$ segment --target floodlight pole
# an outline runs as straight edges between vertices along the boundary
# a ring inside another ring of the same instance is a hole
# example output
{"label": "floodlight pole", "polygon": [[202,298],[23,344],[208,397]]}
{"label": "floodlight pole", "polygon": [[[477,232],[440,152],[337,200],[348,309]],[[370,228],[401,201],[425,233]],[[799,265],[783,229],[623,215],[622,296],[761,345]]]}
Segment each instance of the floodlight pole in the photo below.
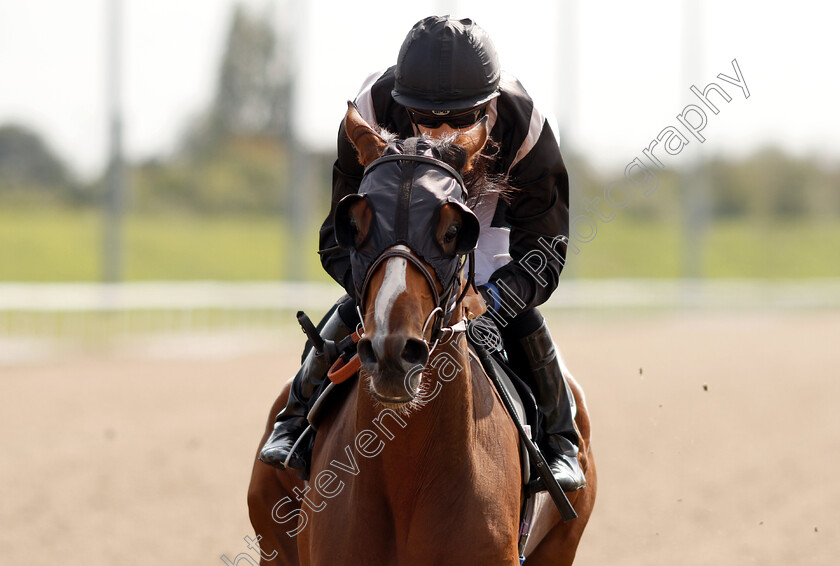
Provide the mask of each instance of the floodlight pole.
{"label": "floodlight pole", "polygon": [[103,237],[102,281],[111,283],[120,281],[123,275],[122,254],[122,220],[124,205],[125,179],[122,140],[123,130],[121,87],[122,78],[121,73],[122,44],[121,40],[122,16],[122,0],[110,0],[108,4],[107,37],[106,97],[108,110],[109,152],[106,177],[105,213]]}
{"label": "floodlight pole", "polygon": [[[310,175],[310,155],[302,140],[296,122],[297,113],[301,105],[299,104],[298,79],[304,67],[300,61],[302,54],[301,44],[306,38],[305,26],[309,21],[309,11],[306,3],[289,0],[284,3],[282,12],[286,19],[279,28],[282,32],[282,45],[283,55],[286,59],[287,81],[284,126],[286,130],[285,138],[286,158],[286,205],[285,209],[286,233],[285,262],[286,280],[297,281],[306,279],[306,258],[309,251],[301,244],[307,240],[306,233],[310,211],[311,194],[314,189]],[[288,26],[288,21],[305,23],[299,26]]]}
{"label": "floodlight pole", "polygon": [[[708,221],[707,206],[708,198],[706,192],[708,188],[704,177],[703,148],[701,143],[695,154],[681,176],[681,189],[683,213],[683,235],[681,277],[691,279],[702,277],[703,267],[702,255],[704,237]],[[702,79],[703,33],[702,19],[703,9],[700,0],[683,0],[683,53],[682,92],[688,92],[689,86]]]}

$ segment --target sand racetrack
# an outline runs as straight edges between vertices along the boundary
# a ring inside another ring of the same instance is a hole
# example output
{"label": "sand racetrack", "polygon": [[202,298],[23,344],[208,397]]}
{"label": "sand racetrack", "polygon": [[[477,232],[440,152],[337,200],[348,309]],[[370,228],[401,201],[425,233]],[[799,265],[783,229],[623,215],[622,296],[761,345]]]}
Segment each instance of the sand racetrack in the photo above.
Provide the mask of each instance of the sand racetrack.
{"label": "sand racetrack", "polygon": [[[600,490],[592,521],[582,541],[576,564],[602,566],[663,564],[694,565],[835,566],[840,560],[840,312],[637,313],[626,311],[619,314],[552,313],[549,321],[568,363],[586,391],[593,420],[593,441],[599,465]],[[253,457],[270,404],[284,380],[294,372],[302,334],[290,331],[272,350],[204,359],[152,358],[130,354],[77,355],[39,363],[0,366],[0,564],[127,565],[217,565],[248,550],[243,537],[253,535],[247,518],[246,493]]]}

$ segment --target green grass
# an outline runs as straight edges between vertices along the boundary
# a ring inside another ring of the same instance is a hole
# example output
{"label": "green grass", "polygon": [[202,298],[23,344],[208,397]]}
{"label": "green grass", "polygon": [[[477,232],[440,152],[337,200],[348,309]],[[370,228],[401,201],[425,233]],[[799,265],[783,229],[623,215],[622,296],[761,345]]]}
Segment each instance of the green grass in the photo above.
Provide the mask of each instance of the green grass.
{"label": "green grass", "polygon": [[675,277],[680,271],[680,245],[679,232],[676,226],[657,223],[636,222],[616,217],[611,223],[599,223],[597,232],[591,242],[573,242],[580,252],[574,253],[575,245],[570,245],[567,254],[567,264],[564,270],[564,276],[600,278],[607,277]]}
{"label": "green grass", "polygon": [[[765,222],[752,220],[747,222],[719,221],[712,223],[702,236],[701,273],[703,277],[787,278],[840,277],[840,220]],[[566,276],[602,278],[607,277],[641,277],[666,278],[683,276],[684,266],[684,249],[682,227],[676,223],[651,222],[629,217],[616,218],[611,223],[599,223],[597,235],[590,242],[577,244],[580,250],[577,255],[569,248]]]}
{"label": "green grass", "polygon": [[[301,278],[328,280],[321,268],[317,253],[317,223],[313,223],[304,238],[291,236],[280,219],[266,216],[196,216],[174,215],[128,216],[125,222],[124,275],[126,280],[273,280],[290,278],[290,253],[305,266]],[[709,227],[703,239],[703,275],[709,277],[765,277],[769,278],[840,277],[840,220],[812,222],[716,222]],[[58,209],[0,210],[0,281],[97,281],[101,278],[102,218],[99,212]],[[679,277],[682,272],[682,233],[678,223],[651,222],[625,216],[598,225],[598,232],[592,241],[579,244],[579,254],[570,251],[565,277]]]}
{"label": "green grass", "polygon": [[26,209],[14,210],[2,209],[0,213],[0,280],[43,281],[89,281],[97,279],[101,270],[99,253],[101,246],[99,235],[100,225],[99,218],[92,213],[57,209],[41,211]]}
{"label": "green grass", "polygon": [[779,278],[822,277],[840,277],[840,222],[818,222],[798,221],[785,223],[766,223],[744,226],[730,222],[716,225],[707,238],[704,260],[707,272],[719,277],[756,277]]}
{"label": "green grass", "polygon": [[[303,238],[290,236],[283,222],[276,217],[242,216],[215,217],[180,215],[128,216],[124,225],[124,279],[129,280],[266,280],[290,278],[291,253],[304,267],[299,277],[325,279],[317,254],[317,225]],[[101,279],[102,216],[91,211],[56,210],[12,212],[0,210],[0,281],[97,281]]]}

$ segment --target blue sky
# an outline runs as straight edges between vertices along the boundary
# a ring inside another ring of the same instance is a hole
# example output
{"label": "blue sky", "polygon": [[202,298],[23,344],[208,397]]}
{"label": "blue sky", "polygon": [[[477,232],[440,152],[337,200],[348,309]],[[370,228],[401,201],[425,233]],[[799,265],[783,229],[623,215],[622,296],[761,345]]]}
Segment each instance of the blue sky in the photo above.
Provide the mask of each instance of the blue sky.
{"label": "blue sky", "polygon": [[[702,155],[747,153],[768,142],[834,160],[840,158],[840,117],[835,106],[840,97],[836,59],[840,46],[835,27],[840,11],[834,4],[805,0],[795,4],[751,1],[594,0],[590,1],[417,1],[405,6],[375,0],[287,2],[275,0],[273,13],[278,25],[295,21],[299,91],[298,118],[304,144],[331,149],[346,99],[353,97],[365,74],[393,63],[405,33],[416,20],[435,12],[471,17],[491,33],[503,62],[559,121],[564,148],[578,150],[601,168],[618,168],[635,158],[664,127],[677,124],[676,116],[687,103],[697,101],[688,88],[718,81],[734,99],[708,118]],[[80,174],[94,175],[101,169],[106,151],[105,66],[105,0],[0,0],[0,123],[14,121],[35,127]],[[122,87],[126,125],[125,149],[134,160],[171,151],[188,122],[209,103],[233,0],[125,0],[125,73]],[[732,59],[737,59],[751,93],[747,100],[737,88],[715,79],[719,72],[733,76]],[[694,143],[669,166],[698,157],[700,144]],[[271,2],[252,0],[245,3],[260,7]]]}

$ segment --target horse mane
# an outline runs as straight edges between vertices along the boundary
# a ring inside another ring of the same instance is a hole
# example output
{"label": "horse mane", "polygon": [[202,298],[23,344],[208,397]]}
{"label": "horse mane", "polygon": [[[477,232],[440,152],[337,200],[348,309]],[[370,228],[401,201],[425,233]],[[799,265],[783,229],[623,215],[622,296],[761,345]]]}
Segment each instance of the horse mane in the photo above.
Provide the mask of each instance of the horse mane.
{"label": "horse mane", "polygon": [[[448,164],[458,171],[462,171],[462,176],[467,193],[466,205],[473,210],[485,199],[495,196],[509,202],[516,189],[509,184],[508,175],[490,172],[491,166],[499,156],[500,144],[488,137],[485,147],[474,157],[471,169],[464,173],[463,169],[466,164],[467,153],[463,147],[454,144],[456,133],[438,140],[424,134],[419,138],[430,144],[434,156]],[[398,136],[380,127],[377,132],[387,145],[384,153],[402,153],[398,146],[401,141]]]}
{"label": "horse mane", "polygon": [[515,189],[509,184],[507,174],[490,173],[491,166],[499,156],[500,144],[488,137],[486,144],[478,154],[474,157],[471,168],[467,171],[463,171],[467,156],[464,148],[453,143],[454,135],[441,139],[425,138],[439,154],[441,160],[462,171],[462,175],[467,191],[467,206],[473,210],[483,199],[496,195],[504,200],[509,201]]}

